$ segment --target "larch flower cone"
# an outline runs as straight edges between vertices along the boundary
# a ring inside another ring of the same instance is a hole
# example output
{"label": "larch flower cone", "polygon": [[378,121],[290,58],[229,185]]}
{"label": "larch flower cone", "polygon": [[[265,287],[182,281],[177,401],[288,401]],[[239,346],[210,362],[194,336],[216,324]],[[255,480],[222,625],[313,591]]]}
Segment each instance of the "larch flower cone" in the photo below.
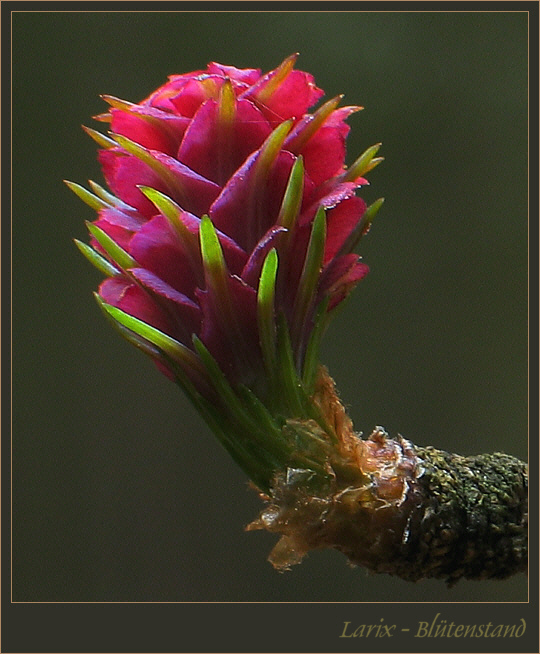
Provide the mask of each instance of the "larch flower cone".
{"label": "larch flower cone", "polygon": [[98,212],[97,220],[88,224],[91,246],[78,242],[80,249],[106,276],[96,296],[106,314],[127,339],[154,358],[161,370],[183,387],[219,435],[223,443],[258,486],[267,489],[272,476],[292,455],[290,445],[261,433],[257,446],[265,454],[253,454],[253,422],[261,432],[261,418],[278,434],[287,419],[315,415],[308,399],[313,392],[318,365],[318,344],[332,312],[369,271],[353,249],[369,226],[382,201],[369,208],[356,192],[368,182],[363,176],[380,161],[374,145],[347,170],[345,166],[347,118],[361,107],[340,105],[341,96],[331,99],[309,114],[323,94],[310,74],[294,69],[296,56],[291,56],[269,73],[212,63],[206,69],[172,77],[138,105],[106,95],[109,111],[95,118],[108,125],[108,134],[84,128],[100,144],[99,159],[109,191],[91,182],[91,192],[72,182],[68,185]]}

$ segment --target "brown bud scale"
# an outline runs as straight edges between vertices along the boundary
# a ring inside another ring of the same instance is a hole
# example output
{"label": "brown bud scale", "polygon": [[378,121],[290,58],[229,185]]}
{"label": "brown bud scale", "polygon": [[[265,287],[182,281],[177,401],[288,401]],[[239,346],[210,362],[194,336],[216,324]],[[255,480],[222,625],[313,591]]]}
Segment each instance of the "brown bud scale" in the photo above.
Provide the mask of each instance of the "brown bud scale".
{"label": "brown bud scale", "polygon": [[[344,553],[352,564],[363,566],[374,572],[384,572],[412,581],[428,578],[441,578],[452,584],[461,579],[504,578],[527,569],[528,504],[527,499],[528,470],[525,463],[509,455],[498,453],[466,457],[448,453],[431,447],[417,447],[402,437],[390,438],[382,428],[377,428],[367,440],[354,434],[329,378],[323,370],[318,405],[325,408],[329,424],[341,426],[338,445],[328,445],[323,449],[327,473],[324,483],[313,483],[311,471],[293,467],[277,474],[270,496],[264,496],[268,503],[258,519],[248,529],[264,529],[282,535],[269,558],[276,568],[283,570],[300,561],[309,550],[332,547]],[[310,428],[310,421],[304,421],[303,428]]]}

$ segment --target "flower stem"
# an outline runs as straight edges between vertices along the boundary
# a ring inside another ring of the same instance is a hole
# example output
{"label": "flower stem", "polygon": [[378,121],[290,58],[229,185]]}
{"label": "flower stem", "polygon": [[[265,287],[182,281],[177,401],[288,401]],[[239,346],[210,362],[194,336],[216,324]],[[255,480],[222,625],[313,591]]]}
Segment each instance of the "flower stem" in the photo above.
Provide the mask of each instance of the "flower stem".
{"label": "flower stem", "polygon": [[425,578],[443,578],[451,585],[460,579],[504,578],[527,569],[528,557],[527,537],[528,525],[528,469],[525,463],[506,454],[499,453],[465,457],[428,447],[418,447],[403,438],[390,438],[382,428],[376,428],[368,439],[362,439],[352,431],[352,425],[336,395],[332,380],[321,367],[313,400],[323,411],[339,438],[338,445],[328,443],[318,451],[325,454],[325,479],[313,480],[316,473],[289,468],[275,477],[270,493],[264,497],[268,503],[258,519],[247,530],[266,529],[282,536],[269,557],[275,568],[283,570],[300,561],[312,549],[333,548],[343,552],[353,564],[413,581]]}

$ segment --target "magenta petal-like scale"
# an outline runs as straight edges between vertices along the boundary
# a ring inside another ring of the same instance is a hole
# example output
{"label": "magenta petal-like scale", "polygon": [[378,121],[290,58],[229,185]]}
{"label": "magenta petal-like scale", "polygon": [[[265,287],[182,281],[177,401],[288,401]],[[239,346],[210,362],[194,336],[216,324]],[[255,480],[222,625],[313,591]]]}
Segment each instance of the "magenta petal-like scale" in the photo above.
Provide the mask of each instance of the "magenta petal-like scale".
{"label": "magenta petal-like scale", "polygon": [[[261,357],[257,331],[253,326],[257,324],[256,303],[256,292],[239,278],[233,276],[229,278],[228,289],[230,306],[224,306],[225,299],[212,294],[209,290],[197,292],[197,297],[203,312],[201,339],[227,376],[235,383],[251,384],[260,365]],[[235,317],[227,319],[227,315],[231,308]]]}
{"label": "magenta petal-like scale", "polygon": [[166,169],[168,175],[166,180],[167,193],[186,211],[199,215],[205,214],[221,190],[218,185],[198,174],[176,159],[157,151],[150,151],[151,156]]}
{"label": "magenta petal-like scale", "polygon": [[195,288],[202,283],[202,275],[198,275],[196,270],[193,270],[192,265],[180,240],[163,216],[157,215],[149,221],[134,235],[129,244],[129,250],[140,266],[148,269],[177,291],[189,297],[194,299]]}
{"label": "magenta petal-like scale", "polygon": [[105,280],[100,286],[99,293],[104,301],[166,333],[171,336],[175,334],[174,321],[168,316],[166,311],[157,304],[148,293],[141,289],[138,285],[124,277],[114,277]]}
{"label": "magenta petal-like scale", "polygon": [[369,267],[358,259],[357,255],[349,254],[332,261],[324,271],[321,277],[321,283],[319,295],[320,300],[326,293],[330,293],[331,300],[328,307],[329,311],[339,304],[350,292],[355,285],[369,273]]}
{"label": "magenta petal-like scale", "polygon": [[167,194],[168,188],[165,182],[143,162],[133,156],[126,153],[119,148],[107,150],[101,150],[98,155],[106,181],[110,188],[120,199],[136,209],[144,216],[148,218],[155,214],[155,207],[140,191],[137,187],[141,185],[151,187]]}
{"label": "magenta petal-like scale", "polygon": [[344,137],[340,135],[337,129],[332,127],[322,127],[307,143],[302,149],[302,155],[304,158],[306,171],[315,184],[320,184],[343,171],[343,163],[346,151]]}
{"label": "magenta petal-like scale", "polygon": [[256,289],[261,271],[265,258],[272,248],[277,248],[283,235],[288,232],[284,227],[274,226],[270,228],[253,249],[249,258],[241,274],[241,278],[249,285]]}
{"label": "magenta petal-like scale", "polygon": [[130,274],[146,288],[164,300],[162,306],[168,310],[171,320],[175,320],[175,326],[181,336],[177,339],[186,344],[191,344],[191,335],[200,331],[201,321],[202,317],[200,308],[198,304],[166,283],[159,276],[144,268],[135,268],[130,270]]}
{"label": "magenta petal-like scale", "polygon": [[240,83],[247,88],[258,80],[261,75],[260,69],[240,69],[233,66],[223,65],[212,61],[207,68],[208,73],[213,74],[221,75],[235,81]]}
{"label": "magenta petal-like scale", "polygon": [[240,167],[251,153],[259,148],[271,131],[270,126],[259,110],[248,100],[239,100],[236,105],[236,114],[227,139],[222,139],[220,134],[219,111],[217,101],[209,100],[200,107],[186,133],[178,152],[178,159],[199,174],[219,184],[225,183],[230,176]]}
{"label": "magenta petal-like scale", "polygon": [[292,154],[282,150],[267,175],[261,179],[258,175],[257,166],[259,152],[255,153],[232,177],[210,209],[209,215],[216,226],[234,239],[247,251],[252,249],[277,218],[294,159]]}
{"label": "magenta petal-like scale", "polygon": [[[145,222],[145,220],[142,216],[112,207],[103,209],[99,211],[99,219],[105,223],[117,226],[122,228],[129,232],[137,232]],[[102,227],[106,232],[106,228]]]}
{"label": "magenta petal-like scale", "polygon": [[328,212],[327,227],[327,236],[325,252],[323,262],[325,264],[329,261],[337,254],[347,238],[356,226],[366,210],[366,203],[360,198],[354,195],[343,200]]}
{"label": "magenta petal-like scale", "polygon": [[176,112],[180,115],[192,118],[203,103],[209,99],[216,99],[221,85],[223,82],[223,77],[216,75],[208,75],[204,74],[196,78],[188,80],[182,87],[181,92],[171,98],[170,100]]}
{"label": "magenta petal-like scale", "polygon": [[[112,222],[107,218],[111,215],[101,211],[99,219],[93,223],[114,240],[121,248],[127,251],[129,250],[129,245],[134,232],[130,229],[128,229],[122,225]],[[95,245],[94,239],[91,244]],[[100,246],[97,248],[101,250]]]}
{"label": "magenta petal-like scale", "polygon": [[178,146],[176,139],[171,138],[170,133],[156,121],[150,121],[142,115],[119,109],[112,109],[110,112],[112,117],[111,126],[111,131],[115,134],[122,135],[139,144],[149,149],[159,150],[170,155],[175,155]]}
{"label": "magenta petal-like scale", "polygon": [[[300,117],[323,96],[324,92],[315,85],[313,76],[302,71],[292,70],[281,84],[277,86],[270,96],[266,98],[265,85],[260,83],[251,91],[245,92],[244,97],[253,98],[271,124],[276,125],[290,118],[296,118]],[[266,77],[272,77],[271,73]]]}

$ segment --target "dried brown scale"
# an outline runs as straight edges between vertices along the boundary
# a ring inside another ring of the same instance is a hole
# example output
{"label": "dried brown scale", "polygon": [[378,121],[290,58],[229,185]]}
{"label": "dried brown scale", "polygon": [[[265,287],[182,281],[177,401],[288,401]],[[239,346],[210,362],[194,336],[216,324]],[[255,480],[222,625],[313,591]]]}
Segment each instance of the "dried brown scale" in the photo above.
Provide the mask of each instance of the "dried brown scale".
{"label": "dried brown scale", "polygon": [[[327,443],[319,454],[326,456],[327,477],[322,482],[305,469],[295,467],[277,475],[267,507],[248,529],[266,529],[282,536],[269,557],[275,568],[285,569],[301,560],[309,550],[332,547],[344,553],[353,564],[364,566],[372,571],[392,574],[411,581],[427,578],[441,578],[452,584],[461,578],[476,579],[508,577],[527,568],[527,465],[514,457],[499,453],[467,457],[447,453],[431,447],[421,448],[400,437],[392,439],[379,427],[365,441],[355,434],[325,370],[321,369],[317,403],[330,426],[340,428],[338,445]],[[312,421],[298,421],[304,428],[318,429],[317,442],[321,439],[321,429]]]}

